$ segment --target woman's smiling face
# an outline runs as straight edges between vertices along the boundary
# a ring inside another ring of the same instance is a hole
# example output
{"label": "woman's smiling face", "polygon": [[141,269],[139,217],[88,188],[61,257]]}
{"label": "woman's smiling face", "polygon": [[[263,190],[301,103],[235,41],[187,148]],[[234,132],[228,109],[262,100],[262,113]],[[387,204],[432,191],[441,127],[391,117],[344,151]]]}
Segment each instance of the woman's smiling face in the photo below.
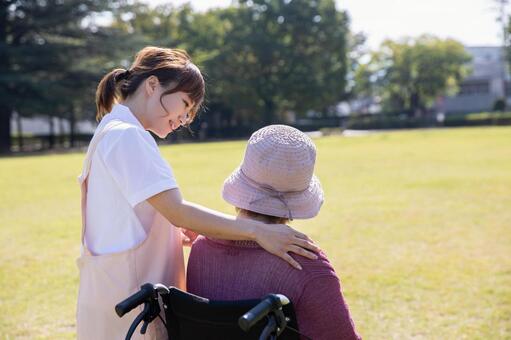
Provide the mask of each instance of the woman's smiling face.
{"label": "woman's smiling face", "polygon": [[147,123],[146,129],[152,132],[161,138],[165,138],[170,133],[177,129],[188,122],[188,112],[192,109],[193,104],[188,94],[184,92],[178,92],[162,95],[168,89],[164,88],[157,81],[153,85],[153,90],[148,95],[146,115]]}

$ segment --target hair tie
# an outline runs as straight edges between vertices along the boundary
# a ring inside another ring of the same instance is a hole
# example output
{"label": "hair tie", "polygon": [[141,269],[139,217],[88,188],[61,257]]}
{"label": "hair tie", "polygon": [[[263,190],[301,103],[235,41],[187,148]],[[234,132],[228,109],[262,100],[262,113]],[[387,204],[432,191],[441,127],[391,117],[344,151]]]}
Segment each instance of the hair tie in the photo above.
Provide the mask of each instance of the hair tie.
{"label": "hair tie", "polygon": [[115,80],[116,82],[127,79],[131,74],[131,72],[130,70],[126,70],[118,74],[115,78]]}

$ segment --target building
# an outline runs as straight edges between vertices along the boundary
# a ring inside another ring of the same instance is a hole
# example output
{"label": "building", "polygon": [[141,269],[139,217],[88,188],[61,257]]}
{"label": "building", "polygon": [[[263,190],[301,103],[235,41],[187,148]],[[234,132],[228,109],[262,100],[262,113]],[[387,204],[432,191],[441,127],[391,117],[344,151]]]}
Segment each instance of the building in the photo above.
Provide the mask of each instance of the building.
{"label": "building", "polygon": [[508,105],[511,104],[510,90],[510,77],[506,58],[505,51],[502,47],[492,46],[482,46],[478,47],[466,47],[466,51],[473,57],[470,64],[471,72],[463,81],[460,85],[460,91],[454,96],[447,96],[440,98],[437,103],[437,111],[448,114],[453,113],[464,113],[488,111],[492,110],[497,100],[506,98]]}

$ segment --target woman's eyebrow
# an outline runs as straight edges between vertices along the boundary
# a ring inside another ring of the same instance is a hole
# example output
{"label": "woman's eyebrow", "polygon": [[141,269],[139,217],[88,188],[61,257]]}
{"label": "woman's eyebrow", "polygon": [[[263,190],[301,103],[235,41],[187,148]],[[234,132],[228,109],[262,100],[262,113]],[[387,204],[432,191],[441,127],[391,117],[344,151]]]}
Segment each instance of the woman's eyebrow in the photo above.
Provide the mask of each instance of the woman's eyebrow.
{"label": "woman's eyebrow", "polygon": [[189,107],[191,105],[188,103],[189,102],[184,99],[182,99],[186,107]]}

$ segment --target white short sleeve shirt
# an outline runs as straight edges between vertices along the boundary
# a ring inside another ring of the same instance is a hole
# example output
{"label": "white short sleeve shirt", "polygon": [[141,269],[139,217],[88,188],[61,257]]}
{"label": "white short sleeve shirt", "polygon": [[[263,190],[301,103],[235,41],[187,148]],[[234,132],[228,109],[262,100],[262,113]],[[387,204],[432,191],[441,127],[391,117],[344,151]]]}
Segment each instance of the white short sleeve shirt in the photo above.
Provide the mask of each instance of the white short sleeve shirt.
{"label": "white short sleeve shirt", "polygon": [[128,107],[118,104],[101,120],[100,127],[114,120],[122,122],[106,134],[99,143],[93,156],[88,181],[85,241],[88,249],[95,254],[105,254],[123,251],[131,248],[144,241],[149,233],[158,213],[146,200],[154,195],[166,190],[176,188],[177,184],[171,168],[161,155],[157,145],[152,136],[145,130],[137,119],[130,111]]}

